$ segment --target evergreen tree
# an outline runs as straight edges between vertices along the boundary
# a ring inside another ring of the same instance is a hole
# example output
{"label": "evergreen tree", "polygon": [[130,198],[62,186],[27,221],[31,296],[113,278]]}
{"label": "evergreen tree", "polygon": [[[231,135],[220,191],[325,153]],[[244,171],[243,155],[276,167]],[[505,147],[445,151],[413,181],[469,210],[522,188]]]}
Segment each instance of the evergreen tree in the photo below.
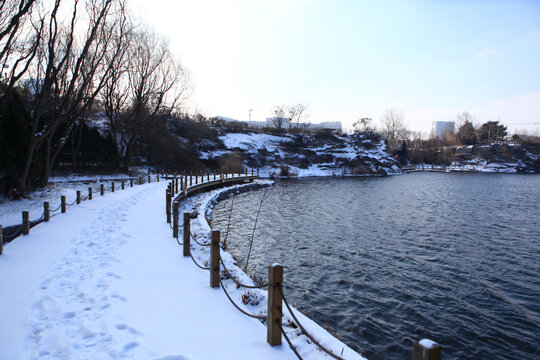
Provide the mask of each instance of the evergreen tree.
{"label": "evergreen tree", "polygon": [[494,141],[503,140],[507,134],[507,127],[499,123],[499,121],[488,121],[480,126],[478,130],[478,140],[482,143],[488,144]]}
{"label": "evergreen tree", "polygon": [[477,141],[476,131],[472,122],[468,120],[466,120],[459,128],[457,134],[456,132],[456,137],[460,144],[465,145],[472,145],[476,143]]}

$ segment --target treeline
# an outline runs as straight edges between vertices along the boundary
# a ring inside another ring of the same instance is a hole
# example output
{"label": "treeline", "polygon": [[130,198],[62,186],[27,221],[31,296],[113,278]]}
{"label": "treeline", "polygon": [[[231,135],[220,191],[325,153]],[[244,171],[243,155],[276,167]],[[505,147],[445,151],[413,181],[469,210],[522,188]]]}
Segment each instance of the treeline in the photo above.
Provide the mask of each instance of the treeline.
{"label": "treeline", "polygon": [[[30,0],[5,0],[0,3],[0,143],[0,170],[6,179],[8,192],[14,190],[24,197],[30,186],[42,186],[47,184],[53,168],[70,153],[72,167],[85,166],[97,163],[129,169],[133,162],[133,158],[146,137],[176,111],[187,95],[189,88],[189,81],[186,71],[172,55],[167,44],[162,38],[134,20],[130,15],[124,0],[93,0],[79,1],[57,0],[49,2]],[[106,121],[107,133],[102,134],[88,126],[86,122],[98,116]]]}

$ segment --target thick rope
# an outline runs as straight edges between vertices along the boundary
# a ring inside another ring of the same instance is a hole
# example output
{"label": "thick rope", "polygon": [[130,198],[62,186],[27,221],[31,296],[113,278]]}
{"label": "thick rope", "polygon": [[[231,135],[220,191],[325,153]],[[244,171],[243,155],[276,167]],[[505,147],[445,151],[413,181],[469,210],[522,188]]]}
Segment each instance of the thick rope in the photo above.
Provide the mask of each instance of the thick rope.
{"label": "thick rope", "polygon": [[76,203],[76,199],[70,204],[65,204],[70,207],[71,206],[72,206]]}
{"label": "thick rope", "polygon": [[198,242],[191,232],[190,233],[191,238],[196,242],[194,243],[196,243],[201,246],[206,247],[213,245],[210,243],[202,243]]}
{"label": "thick rope", "polygon": [[221,287],[225,293],[227,297],[230,301],[239,311],[248,316],[257,319],[262,320],[266,320],[267,318],[267,316],[263,316],[251,314],[240,308],[232,299],[228,293],[221,279],[220,280]]}
{"label": "thick rope", "polygon": [[282,296],[283,302],[284,302],[292,317],[304,335],[305,335],[322,350],[329,355],[334,358],[338,360],[344,360],[343,358],[337,355],[336,355],[331,351],[326,348],[317,341],[312,335],[308,333],[298,320],[294,314],[291,307],[289,305],[283,293],[282,285],[280,284],[277,286]]}
{"label": "thick rope", "polygon": [[61,203],[56,209],[49,211],[52,213],[56,212],[57,211],[61,208]]}
{"label": "thick rope", "polygon": [[18,227],[11,235],[7,235],[3,236],[6,242],[11,241],[17,237],[22,234],[22,230],[23,226],[22,225]]}
{"label": "thick rope", "polygon": [[197,263],[190,250],[190,256],[194,263],[200,268],[204,270],[210,270],[210,267],[205,267],[201,265],[198,263]]}
{"label": "thick rope", "polygon": [[295,354],[298,358],[298,359],[303,360],[303,359],[298,352],[295,346],[294,346],[284,330],[281,323],[280,324],[279,320],[276,320],[276,322],[282,334],[285,338],[291,349]]}
{"label": "thick rope", "polygon": [[258,289],[266,287],[270,284],[267,283],[259,285],[248,285],[240,283],[238,280],[233,277],[231,272],[227,269],[222,259],[220,257],[220,261],[224,269],[226,274],[240,287],[242,287],[254,289]]}

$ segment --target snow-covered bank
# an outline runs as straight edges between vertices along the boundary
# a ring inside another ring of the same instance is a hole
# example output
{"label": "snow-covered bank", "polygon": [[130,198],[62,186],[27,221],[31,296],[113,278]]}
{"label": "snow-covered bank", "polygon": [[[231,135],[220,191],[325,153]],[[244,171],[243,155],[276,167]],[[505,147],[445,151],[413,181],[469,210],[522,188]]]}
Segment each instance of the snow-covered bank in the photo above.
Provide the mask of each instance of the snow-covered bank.
{"label": "snow-covered bank", "polygon": [[[183,200],[180,207],[180,212],[189,212],[196,217],[192,219],[190,224],[191,230],[198,242],[203,243],[209,243],[211,227],[207,220],[211,215],[212,209],[225,191],[231,194],[243,192],[255,186],[269,186],[271,181],[260,180],[253,184],[238,185],[233,187],[219,189]],[[233,280],[224,278],[223,282],[233,300],[246,311],[251,314],[262,315],[267,315],[267,290],[238,288]],[[293,307],[293,312],[304,327],[313,337],[329,350],[345,359],[364,359],[364,358]],[[311,359],[332,358],[323,352],[304,335],[299,328],[293,325],[294,321],[288,309],[283,305],[284,316],[283,321],[284,329],[303,359]],[[243,272],[230,254],[222,250],[221,255],[227,269],[236,280],[246,285],[254,285],[253,281]],[[192,243],[193,253],[204,265],[209,266],[209,249]],[[287,346],[284,338],[282,346]]]}
{"label": "snow-covered bank", "polygon": [[341,135],[330,133],[310,133],[270,135],[265,133],[251,132],[225,133],[219,137],[220,144],[216,143],[212,148],[207,142],[199,152],[200,158],[209,161],[219,160],[221,156],[234,152],[239,155],[246,166],[259,168],[261,177],[279,176],[285,166],[296,176],[327,176],[347,174],[365,174],[388,175],[401,173],[396,159],[390,155],[383,139],[375,133],[359,133],[351,135]]}
{"label": "snow-covered bank", "polygon": [[[184,258],[180,247],[172,237],[170,227],[165,221],[163,192],[168,182],[159,182],[131,188],[87,201],[52,219],[33,228],[30,235],[18,238],[6,245],[0,259],[0,308],[2,312],[0,324],[0,359],[170,359],[295,359],[288,345],[270,347],[266,342],[266,328],[261,322],[243,315],[230,304],[222,290],[209,288],[209,273],[194,266],[190,258]],[[199,209],[200,215],[192,221],[193,230],[202,242],[210,231],[202,216],[209,203],[220,191],[190,197],[183,210]],[[343,348],[343,356],[348,359],[361,358],[310,320],[298,314],[303,325],[339,353]],[[324,355],[294,330],[287,328],[304,359],[319,359]],[[248,310],[265,313],[264,292],[254,291],[248,298],[260,303]],[[251,280],[232,265],[234,260],[227,253],[223,253],[224,261],[242,282]],[[226,279],[225,283],[237,303],[243,292]],[[201,263],[208,257],[207,252],[193,244],[193,252]]]}

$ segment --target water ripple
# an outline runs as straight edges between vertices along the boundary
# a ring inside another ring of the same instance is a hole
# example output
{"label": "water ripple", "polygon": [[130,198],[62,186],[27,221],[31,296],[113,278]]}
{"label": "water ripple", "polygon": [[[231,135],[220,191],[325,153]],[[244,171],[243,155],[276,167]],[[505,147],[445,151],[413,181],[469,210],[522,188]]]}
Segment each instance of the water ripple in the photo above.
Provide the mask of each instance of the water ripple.
{"label": "water ripple", "polygon": [[[418,173],[405,176],[374,179],[301,179],[279,182],[275,185],[261,211],[248,271],[261,278],[266,278],[268,264],[278,261],[286,265],[285,284],[292,302],[305,313],[335,334],[353,348],[372,359],[400,359],[410,357],[412,342],[427,336],[443,345],[444,359],[527,359],[540,358],[540,278],[540,201],[540,176]],[[229,250],[243,263],[246,257],[256,212],[263,192],[256,191],[236,196],[230,232],[228,236]],[[228,199],[215,207],[212,224],[222,231],[226,230],[231,203]]]}

